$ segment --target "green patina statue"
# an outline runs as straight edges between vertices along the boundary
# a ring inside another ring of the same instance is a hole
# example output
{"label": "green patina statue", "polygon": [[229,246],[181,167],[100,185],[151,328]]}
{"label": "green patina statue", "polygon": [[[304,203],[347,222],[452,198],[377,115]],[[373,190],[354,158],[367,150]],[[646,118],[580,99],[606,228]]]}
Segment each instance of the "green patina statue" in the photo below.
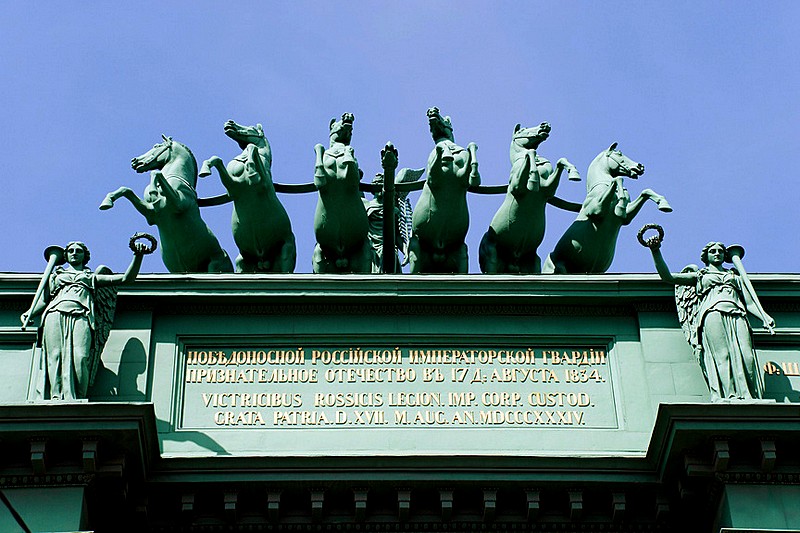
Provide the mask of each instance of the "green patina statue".
{"label": "green patina statue", "polygon": [[320,193],[314,220],[314,228],[317,241],[312,260],[314,273],[369,273],[372,268],[372,251],[368,238],[368,220],[359,189],[361,176],[351,143],[354,115],[345,112],[339,122],[332,118],[330,124],[330,147],[326,150],[320,143],[315,146],[316,159],[315,164],[314,183]]}
{"label": "green patina statue", "polygon": [[489,228],[481,240],[479,260],[482,273],[541,273],[541,261],[536,251],[544,238],[545,228],[545,208],[549,199],[554,198],[563,170],[567,169],[571,180],[581,180],[577,170],[566,158],[559,159],[554,170],[550,162],[537,154],[538,146],[550,136],[551,128],[550,123],[544,122],[537,127],[521,128],[519,123],[515,127],[510,149],[510,156],[512,165],[509,184],[504,202],[493,218]]}
{"label": "green patina statue", "polygon": [[[369,238],[373,251],[373,260],[372,273],[383,273],[382,261],[384,250],[383,234],[384,218],[384,198],[383,187],[386,174],[391,174],[388,159],[392,157],[396,158],[396,149],[393,155],[388,143],[382,152],[382,164],[385,172],[377,174],[371,183],[380,187],[374,194],[374,198],[370,201],[364,200],[369,223]],[[394,273],[400,273],[403,265],[407,263],[408,257],[408,244],[411,227],[412,208],[408,199],[408,192],[401,192],[395,195],[394,210],[395,232],[394,261],[395,265]],[[408,183],[419,180],[426,170],[405,168],[400,170],[395,178],[395,184]],[[404,254],[405,261],[401,263],[398,255],[398,251]]]}
{"label": "green patina statue", "polygon": [[652,199],[664,213],[673,211],[664,197],[649,189],[644,189],[636,200],[631,201],[629,193],[623,186],[623,178],[628,177],[634,179],[643,174],[645,167],[622,154],[615,143],[603,151],[592,161],[587,172],[587,195],[576,219],[557,243],[545,262],[542,270],[546,273],[602,273],[607,271],[613,260],[617,239],[621,226],[629,224],[642,208],[646,200]]}
{"label": "green patina statue", "polygon": [[236,142],[243,151],[225,166],[221,158],[215,155],[203,162],[199,175],[203,177],[211,175],[211,168],[216,168],[222,182],[234,204],[231,223],[233,236],[240,252],[235,262],[237,272],[272,272],[289,273],[294,271],[296,260],[296,250],[295,239],[287,213],[276,194],[271,173],[272,156],[270,145],[264,134],[261,124],[254,126],[242,126],[229,119],[224,126],[224,133]]}
{"label": "green patina statue", "polygon": [[[741,262],[745,250],[736,244],[726,248],[721,242],[709,242],[699,256],[706,267],[698,269],[696,265],[689,265],[679,273],[671,273],[660,251],[661,237],[652,237],[644,241],[641,236],[647,225],[640,234],[640,242],[650,248],[657,271],[662,280],[676,285],[675,293],[679,319],[685,335],[697,358],[710,391],[712,401],[762,398],[763,386],[752,341],[752,332],[747,318],[749,313],[758,318],[769,332],[774,334],[775,321],[764,310]],[[726,269],[723,265],[725,261],[733,263],[734,269]]]}
{"label": "green patina statue", "polygon": [[[20,316],[23,329],[32,323],[34,317],[41,316],[41,351],[37,350],[32,371],[32,400],[68,400],[85,399],[99,367],[100,356],[109,335],[114,315],[118,285],[132,282],[139,272],[143,256],[154,249],[134,240],[141,235],[137,235],[130,241],[134,256],[125,274],[113,274],[109,268],[101,265],[94,272],[87,267],[90,257],[89,249],[84,243],[76,241],[68,243],[65,248],[50,246],[45,251],[48,264],[30,308]],[[59,266],[66,262],[70,267],[65,269]],[[146,236],[155,245],[155,240],[150,236]]]}
{"label": "green patina statue", "polygon": [[477,145],[471,142],[466,150],[455,143],[450,117],[442,117],[438,108],[434,107],[427,110],[429,125],[435,146],[429,157],[427,168],[427,179],[414,211],[412,221],[413,227],[409,247],[410,273],[468,273],[468,257],[467,246],[464,241],[469,227],[469,216],[466,196],[468,187],[481,185],[476,155]]}
{"label": "green patina statue", "polygon": [[161,242],[162,258],[167,269],[173,273],[196,272],[233,272],[233,266],[227,254],[221,247],[217,239],[201,218],[196,194],[197,164],[192,152],[181,143],[162,135],[163,142],[156,144],[150,151],[132,159],[132,168],[139,173],[151,171],[151,180],[144,193],[145,199],[140,199],[129,187],[122,187],[108,194],[100,205],[101,210],[111,209],[115,201],[121,197],[127,198],[138,212],[144,216],[148,224],[157,226]]}

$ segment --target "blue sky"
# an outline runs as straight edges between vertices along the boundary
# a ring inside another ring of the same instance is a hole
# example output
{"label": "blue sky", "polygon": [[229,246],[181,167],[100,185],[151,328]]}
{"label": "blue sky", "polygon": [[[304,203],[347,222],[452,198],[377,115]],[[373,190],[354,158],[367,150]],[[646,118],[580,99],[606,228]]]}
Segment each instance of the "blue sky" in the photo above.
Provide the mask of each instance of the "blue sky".
{"label": "blue sky", "polygon": [[[380,148],[390,139],[399,150],[401,167],[423,167],[433,146],[424,111],[434,105],[452,118],[458,144],[477,143],[483,185],[504,184],[509,174],[508,148],[515,123],[531,126],[547,119],[554,131],[538,152],[553,161],[564,155],[585,174],[589,162],[612,142],[647,168],[643,178],[626,184],[633,195],[648,186],[665,195],[676,211],[664,215],[650,203],[630,226],[621,230],[612,272],[654,272],[649,254],[635,242],[636,230],[649,221],[665,226],[664,254],[673,270],[697,261],[700,248],[710,240],[742,243],[748,252],[744,262],[750,272],[799,272],[797,159],[800,136],[800,72],[798,66],[800,2],[753,2],[651,1],[619,2],[188,2],[80,3],[11,1],[0,4],[0,108],[4,231],[0,233],[0,271],[37,272],[43,269],[42,249],[79,238],[91,246],[94,266],[103,262],[119,272],[128,264],[127,237],[149,227],[124,199],[108,212],[97,209],[106,193],[124,184],[141,193],[148,178],[131,170],[130,159],[147,151],[165,133],[188,145],[200,161],[215,154],[229,161],[240,149],[222,133],[224,120],[263,124],[273,149],[273,176],[277,183],[312,182],[315,143],[327,144],[329,119],[350,111],[356,116],[352,144],[367,179],[380,169]],[[298,272],[310,272],[314,240],[312,224],[316,195],[280,195],[291,218],[298,245]],[[478,272],[477,246],[503,196],[470,195],[470,272]],[[203,217],[232,257],[236,256],[228,206],[204,208]],[[575,216],[550,207],[541,257],[547,254]],[[584,184],[563,181],[557,195],[580,203],[585,193]],[[223,191],[216,174],[198,183],[200,197]],[[159,257],[149,257],[142,271],[165,272]]]}

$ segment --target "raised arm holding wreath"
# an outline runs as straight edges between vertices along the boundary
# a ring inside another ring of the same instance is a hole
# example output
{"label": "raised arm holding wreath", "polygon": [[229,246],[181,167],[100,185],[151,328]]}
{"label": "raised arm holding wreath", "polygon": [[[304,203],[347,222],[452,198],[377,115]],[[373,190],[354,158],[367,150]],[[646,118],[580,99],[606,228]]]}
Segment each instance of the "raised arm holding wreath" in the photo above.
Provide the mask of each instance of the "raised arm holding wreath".
{"label": "raised arm holding wreath", "polygon": [[[701,260],[705,266],[699,269],[694,265],[689,265],[679,273],[671,273],[660,251],[660,236],[644,240],[640,231],[640,242],[651,250],[656,269],[662,280],[674,284],[679,318],[687,340],[693,348],[710,389],[712,401],[761,398],[764,393],[752,340],[752,333],[747,317],[749,313],[761,320],[765,328],[772,333],[776,322],[764,310],[741,263],[744,249],[736,244],[728,247],[719,242],[709,242],[701,252]],[[734,264],[734,269],[727,269],[722,266],[726,261]]]}
{"label": "raised arm holding wreath", "polygon": [[[98,369],[101,352],[110,333],[116,302],[117,286],[134,280],[139,272],[143,256],[155,250],[155,239],[150,236],[143,237],[151,241],[151,248],[140,242],[133,242],[144,235],[137,235],[130,241],[134,256],[125,274],[113,274],[108,267],[102,266],[93,271],[87,267],[90,257],[89,249],[84,243],[76,241],[68,243],[64,249],[53,245],[44,252],[49,262],[38,291],[31,306],[21,317],[23,328],[27,327],[35,317],[42,315],[41,330],[42,347],[34,364],[34,400],[69,400],[84,399]],[[67,262],[69,267],[56,266]]]}

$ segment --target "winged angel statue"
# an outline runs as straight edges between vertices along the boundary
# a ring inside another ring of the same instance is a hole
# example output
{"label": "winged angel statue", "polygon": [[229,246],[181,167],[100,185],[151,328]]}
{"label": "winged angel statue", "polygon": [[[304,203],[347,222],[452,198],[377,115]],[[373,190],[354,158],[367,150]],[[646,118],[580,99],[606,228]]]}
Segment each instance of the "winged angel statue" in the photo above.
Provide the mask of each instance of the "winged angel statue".
{"label": "winged angel statue", "polygon": [[[702,250],[700,255],[704,268],[689,265],[679,273],[671,273],[659,249],[664,230],[656,225],[646,225],[639,234],[640,243],[650,248],[657,271],[662,280],[675,284],[675,291],[678,316],[686,338],[699,362],[710,391],[712,401],[761,398],[764,392],[752,339],[752,333],[747,319],[748,313],[758,318],[770,333],[774,333],[775,321],[764,310],[741,262],[745,250],[739,245],[726,246],[719,242],[710,242]],[[660,235],[643,240],[643,232],[648,229],[657,229]],[[723,268],[725,262],[733,263],[734,269]]]}
{"label": "winged angel statue", "polygon": [[[94,271],[86,267],[90,258],[89,248],[79,240],[68,243],[65,248],[51,246],[44,250],[48,263],[31,306],[21,317],[23,330],[37,316],[42,315],[41,333],[42,350],[37,352],[33,373],[34,400],[73,400],[85,398],[99,367],[100,355],[109,336],[116,306],[117,286],[134,280],[138,273],[144,256],[155,250],[156,242],[152,235],[138,234],[131,239],[131,248],[135,256],[124,274],[113,274],[109,268],[101,265]],[[150,247],[138,240],[143,238],[150,241]],[[69,268],[59,266],[68,262]]]}

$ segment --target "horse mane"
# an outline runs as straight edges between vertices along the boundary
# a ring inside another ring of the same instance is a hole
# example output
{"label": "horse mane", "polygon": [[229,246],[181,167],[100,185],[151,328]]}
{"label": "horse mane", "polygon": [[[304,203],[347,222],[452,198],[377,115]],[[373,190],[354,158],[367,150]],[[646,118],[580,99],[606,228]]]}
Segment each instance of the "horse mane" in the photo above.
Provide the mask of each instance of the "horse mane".
{"label": "horse mane", "polygon": [[197,177],[198,173],[198,168],[197,161],[195,157],[189,147],[182,143],[178,141],[173,140],[172,143],[176,144],[185,149],[190,157],[193,167],[193,172],[192,176],[194,181],[194,186],[196,186]]}
{"label": "horse mane", "polygon": [[[610,174],[605,163],[606,150],[604,150],[598,154],[589,165],[586,177],[586,182],[587,192],[591,191],[596,185],[601,184],[610,185],[611,181]],[[603,169],[599,168],[602,163]]]}

